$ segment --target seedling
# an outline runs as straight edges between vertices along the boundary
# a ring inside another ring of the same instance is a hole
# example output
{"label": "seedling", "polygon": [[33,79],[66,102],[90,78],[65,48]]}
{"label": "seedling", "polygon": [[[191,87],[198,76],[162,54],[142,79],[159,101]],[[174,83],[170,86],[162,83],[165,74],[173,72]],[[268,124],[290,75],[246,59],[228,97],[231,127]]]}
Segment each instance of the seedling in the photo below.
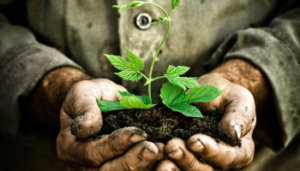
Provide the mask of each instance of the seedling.
{"label": "seedling", "polygon": [[[164,17],[160,17],[151,24],[167,23],[167,30],[160,44],[159,45],[153,58],[148,76],[143,73],[144,68],[144,64],[141,58],[137,57],[133,52],[127,49],[127,53],[128,61],[120,56],[105,54],[107,58],[114,67],[121,72],[114,73],[125,80],[133,81],[137,81],[143,78],[145,79],[145,86],[148,86],[148,96],[139,96],[126,92],[120,92],[122,98],[119,102],[105,101],[97,99],[100,108],[102,112],[109,111],[127,109],[149,109],[157,105],[152,103],[151,94],[151,82],[161,79],[166,79],[169,81],[164,84],[161,89],[160,95],[163,104],[173,110],[181,113],[186,116],[193,117],[203,117],[199,109],[191,105],[191,103],[198,102],[208,102],[214,99],[220,95],[223,91],[211,86],[199,86],[195,78],[191,77],[182,77],[181,75],[185,74],[190,68],[185,66],[168,66],[166,73],[164,75],[152,78],[152,74],[155,62],[161,48],[167,38],[170,28],[171,19],[173,11],[180,5],[180,0],[171,0],[171,9],[170,16],[163,7],[153,2],[133,1],[128,5],[114,5],[112,8],[125,9],[142,6],[143,5],[152,5],[162,10],[165,15]],[[192,90],[188,94],[187,92],[188,88]]]}

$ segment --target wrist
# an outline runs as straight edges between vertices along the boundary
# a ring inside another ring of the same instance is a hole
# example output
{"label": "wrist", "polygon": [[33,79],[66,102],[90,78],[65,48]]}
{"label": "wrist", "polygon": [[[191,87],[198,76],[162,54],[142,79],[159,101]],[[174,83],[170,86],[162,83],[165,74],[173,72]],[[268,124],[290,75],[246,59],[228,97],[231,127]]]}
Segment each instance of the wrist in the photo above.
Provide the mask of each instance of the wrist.
{"label": "wrist", "polygon": [[254,97],[256,104],[257,105],[261,104],[267,100],[269,93],[269,86],[262,72],[257,68],[251,64],[244,60],[238,59],[232,59],[225,62],[211,72],[211,74],[213,74],[224,78],[232,82],[233,83],[238,84],[244,87],[250,91]]}
{"label": "wrist", "polygon": [[71,87],[74,84],[79,81],[84,80],[90,79],[90,77],[81,71],[75,68],[69,67],[61,67],[63,68],[58,68],[48,73],[43,79],[39,86],[45,93],[45,95],[50,104],[54,110],[59,111],[65,97],[68,91]]}
{"label": "wrist", "polygon": [[27,110],[31,119],[38,123],[52,125],[57,125],[59,116],[60,109],[68,91],[72,86],[74,84],[79,81],[84,80],[90,79],[90,77],[81,71],[75,68],[69,67],[61,67],[49,72],[47,75],[45,75],[41,81],[27,99],[26,102]]}

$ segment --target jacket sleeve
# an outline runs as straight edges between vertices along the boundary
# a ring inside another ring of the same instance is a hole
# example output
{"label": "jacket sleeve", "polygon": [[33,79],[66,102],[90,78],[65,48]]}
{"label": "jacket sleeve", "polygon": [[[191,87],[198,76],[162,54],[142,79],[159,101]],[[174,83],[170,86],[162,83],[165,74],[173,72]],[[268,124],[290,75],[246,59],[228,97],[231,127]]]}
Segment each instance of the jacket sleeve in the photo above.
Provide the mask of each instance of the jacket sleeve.
{"label": "jacket sleeve", "polygon": [[[299,137],[300,129],[300,98],[299,94],[300,90],[300,69],[299,65],[300,61],[300,7],[298,7],[281,14],[272,20],[269,26],[264,28],[251,28],[239,31],[232,35],[221,44],[209,63],[218,63],[224,60],[235,58],[241,58],[251,63],[259,68],[265,75],[271,85],[274,104],[271,110],[269,110],[269,114],[258,114],[258,125],[260,121],[260,117],[265,117],[264,128],[267,125],[272,125],[269,129],[266,135],[273,135],[273,140],[270,141],[278,143],[272,147],[276,149],[280,149],[287,146],[295,137]],[[279,133],[274,127],[275,125],[279,126]],[[274,117],[276,122],[276,124],[271,123]],[[274,109],[275,113],[271,113]]]}
{"label": "jacket sleeve", "polygon": [[11,25],[0,19],[0,98],[0,135],[7,137],[7,136],[11,137],[17,133],[20,120],[19,107],[18,102],[27,96],[46,73],[55,68],[63,66],[71,66],[81,68],[54,48],[48,47],[37,42],[33,34],[28,30],[23,27]]}

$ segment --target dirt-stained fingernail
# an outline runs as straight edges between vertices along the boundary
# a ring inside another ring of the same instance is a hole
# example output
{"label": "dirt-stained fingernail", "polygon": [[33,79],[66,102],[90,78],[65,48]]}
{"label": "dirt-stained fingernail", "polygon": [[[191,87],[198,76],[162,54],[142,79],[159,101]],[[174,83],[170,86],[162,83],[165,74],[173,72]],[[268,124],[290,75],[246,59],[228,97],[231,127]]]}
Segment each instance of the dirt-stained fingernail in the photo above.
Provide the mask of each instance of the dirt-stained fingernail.
{"label": "dirt-stained fingernail", "polygon": [[180,148],[176,148],[178,149],[172,151],[169,153],[168,154],[168,155],[170,158],[178,160],[182,158],[183,156],[183,152]]}
{"label": "dirt-stained fingernail", "polygon": [[197,141],[195,141],[189,144],[189,147],[192,151],[200,153],[201,152],[204,150],[204,146],[202,144],[198,139]]}
{"label": "dirt-stained fingernail", "polygon": [[145,140],[145,138],[139,135],[133,134],[135,135],[132,135],[129,139],[129,140],[131,143],[135,143]]}
{"label": "dirt-stained fingernail", "polygon": [[157,148],[149,147],[145,147],[142,151],[141,156],[140,154],[140,159],[143,160],[151,161],[152,160],[158,155],[158,150]]}

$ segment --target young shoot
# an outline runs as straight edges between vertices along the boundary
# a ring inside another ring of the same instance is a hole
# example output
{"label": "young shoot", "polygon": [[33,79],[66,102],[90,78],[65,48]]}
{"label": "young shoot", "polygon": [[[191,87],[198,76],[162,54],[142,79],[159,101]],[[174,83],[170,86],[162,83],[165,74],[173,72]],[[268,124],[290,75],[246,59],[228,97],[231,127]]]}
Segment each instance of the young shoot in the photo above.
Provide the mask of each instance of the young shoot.
{"label": "young shoot", "polygon": [[[127,53],[128,61],[120,56],[105,54],[107,58],[114,67],[121,72],[114,73],[125,80],[133,81],[137,81],[141,79],[145,79],[145,86],[148,86],[148,96],[139,96],[126,92],[120,92],[122,99],[118,102],[104,101],[97,99],[101,111],[107,111],[127,109],[150,109],[156,105],[152,104],[151,93],[151,85],[154,81],[165,78],[169,81],[162,86],[160,96],[162,100],[162,103],[171,109],[190,117],[202,117],[200,110],[189,103],[198,102],[207,102],[212,100],[219,96],[223,91],[211,86],[199,86],[195,78],[191,77],[182,77],[181,75],[185,74],[190,68],[185,66],[176,66],[170,65],[164,75],[152,78],[152,75],[156,59],[162,47],[168,36],[171,24],[171,20],[173,12],[180,4],[180,0],[171,0],[171,10],[170,14],[161,6],[153,2],[133,1],[127,5],[115,5],[112,7],[124,10],[145,5],[152,5],[162,10],[165,16],[160,17],[150,24],[167,23],[167,29],[165,34],[156,51],[151,64],[148,76],[143,73],[144,68],[144,64],[141,58],[137,56],[127,48]],[[187,89],[191,89],[192,92],[186,93]]]}

